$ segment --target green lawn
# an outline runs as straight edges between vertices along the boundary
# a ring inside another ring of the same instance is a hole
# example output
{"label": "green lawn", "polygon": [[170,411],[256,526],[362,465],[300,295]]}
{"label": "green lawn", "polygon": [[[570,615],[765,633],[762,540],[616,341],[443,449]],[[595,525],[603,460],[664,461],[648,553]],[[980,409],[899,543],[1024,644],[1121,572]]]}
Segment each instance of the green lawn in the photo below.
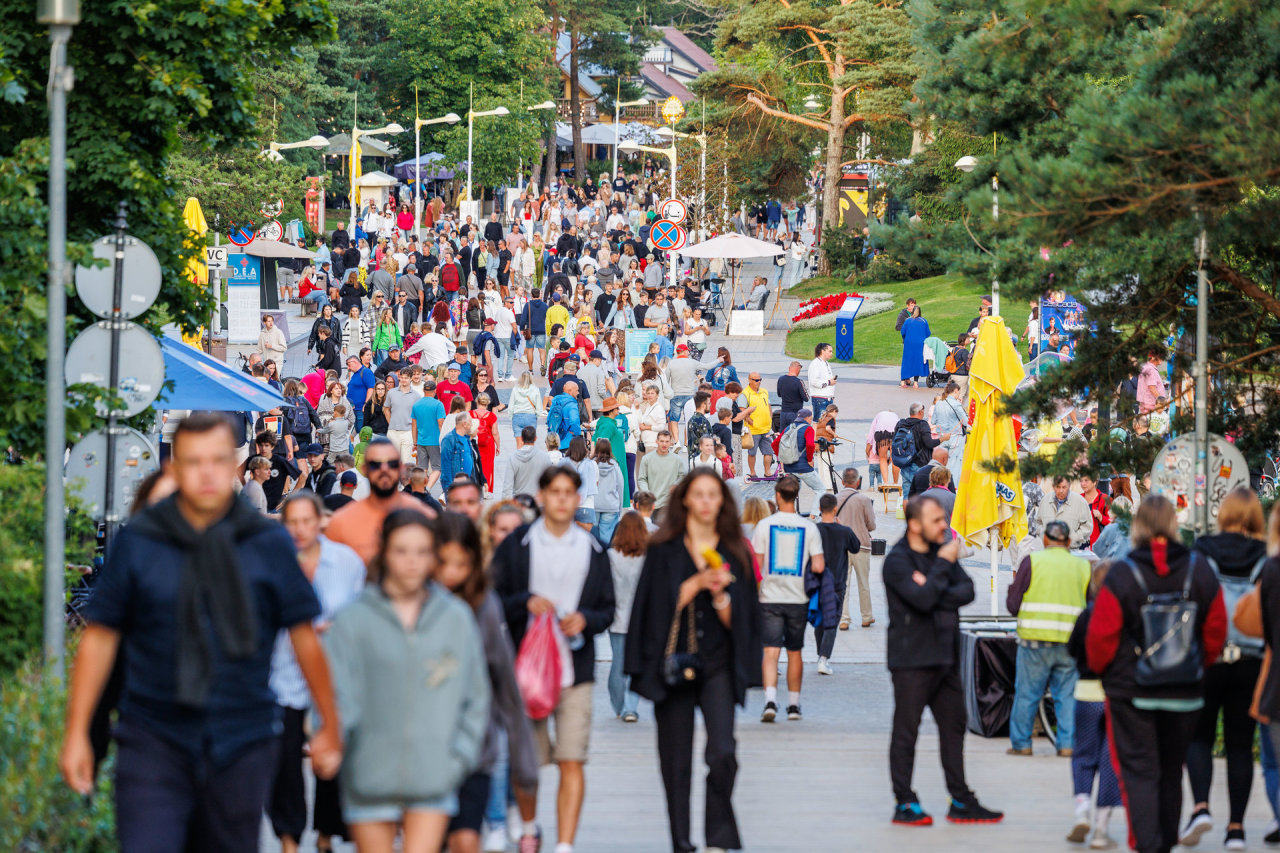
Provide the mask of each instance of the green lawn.
{"label": "green lawn", "polygon": [[[897,313],[908,297],[914,297],[920,304],[924,318],[929,322],[931,333],[946,340],[955,340],[978,314],[980,297],[990,291],[989,284],[978,284],[957,275],[948,274],[909,282],[868,286],[865,290],[892,293],[896,308],[892,311],[856,321],[854,331],[854,362],[870,364],[900,364],[902,352],[901,337],[895,329]],[[812,358],[814,345],[822,341],[835,343],[835,329],[834,325],[817,329],[798,330],[788,333],[786,353],[797,358]],[[1002,300],[1002,311],[1007,325],[1020,337],[1025,329],[1029,308],[1025,302]],[[847,286],[835,279],[814,279],[825,282],[826,289],[808,295],[819,296],[846,290]]]}

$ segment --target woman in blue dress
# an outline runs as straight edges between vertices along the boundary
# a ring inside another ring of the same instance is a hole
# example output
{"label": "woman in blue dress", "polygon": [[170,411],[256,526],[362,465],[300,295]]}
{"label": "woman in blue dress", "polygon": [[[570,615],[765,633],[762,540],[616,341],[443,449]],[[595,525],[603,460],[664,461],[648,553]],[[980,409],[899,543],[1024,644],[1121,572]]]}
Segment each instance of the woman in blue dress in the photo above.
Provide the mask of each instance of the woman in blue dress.
{"label": "woman in blue dress", "polygon": [[904,323],[901,330],[903,341],[903,351],[900,375],[901,387],[918,387],[918,377],[927,375],[927,367],[924,360],[923,349],[924,341],[931,335],[927,321],[923,319],[919,306],[915,306],[911,315]]}

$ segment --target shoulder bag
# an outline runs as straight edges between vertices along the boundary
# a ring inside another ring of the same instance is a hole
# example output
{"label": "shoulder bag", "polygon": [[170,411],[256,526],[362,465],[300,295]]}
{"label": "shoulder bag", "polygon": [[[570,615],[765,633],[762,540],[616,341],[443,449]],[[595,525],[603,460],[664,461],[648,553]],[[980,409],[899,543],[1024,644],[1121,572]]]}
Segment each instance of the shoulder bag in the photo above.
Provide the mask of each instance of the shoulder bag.
{"label": "shoulder bag", "polygon": [[[698,651],[693,604],[691,603],[673,616],[663,661],[663,678],[667,686],[674,687],[684,684],[690,684],[698,680],[702,674],[703,663]],[[687,651],[681,652],[677,651],[680,628],[680,618],[682,614],[687,615],[686,623]]]}

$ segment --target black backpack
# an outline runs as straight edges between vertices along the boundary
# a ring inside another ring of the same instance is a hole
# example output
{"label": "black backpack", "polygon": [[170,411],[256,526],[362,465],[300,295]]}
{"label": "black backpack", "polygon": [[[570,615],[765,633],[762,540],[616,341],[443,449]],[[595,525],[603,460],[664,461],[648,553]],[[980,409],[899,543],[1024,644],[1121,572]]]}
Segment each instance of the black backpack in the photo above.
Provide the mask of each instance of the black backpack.
{"label": "black backpack", "polygon": [[1140,569],[1129,560],[1124,560],[1146,598],[1140,609],[1142,628],[1141,644],[1136,648],[1137,658],[1134,680],[1141,687],[1185,686],[1198,684],[1204,676],[1203,659],[1204,655],[1197,629],[1198,604],[1189,598],[1196,562],[1193,554],[1187,568],[1183,588],[1178,592],[1154,594],[1150,592]]}
{"label": "black backpack", "polygon": [[295,397],[288,400],[291,405],[289,412],[289,425],[291,433],[296,435],[303,434],[309,434],[311,430],[311,422],[309,412],[309,404],[305,397]]}

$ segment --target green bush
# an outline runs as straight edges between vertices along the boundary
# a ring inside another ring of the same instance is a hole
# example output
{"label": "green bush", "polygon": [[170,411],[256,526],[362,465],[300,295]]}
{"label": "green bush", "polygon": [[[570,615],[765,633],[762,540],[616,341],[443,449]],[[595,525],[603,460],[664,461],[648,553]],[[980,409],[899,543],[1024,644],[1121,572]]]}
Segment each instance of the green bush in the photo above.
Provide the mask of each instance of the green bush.
{"label": "green bush", "polygon": [[[0,528],[0,679],[14,671],[41,647],[43,611],[42,607],[44,515],[44,470],[38,465],[0,466],[0,492],[5,510],[5,522]],[[93,523],[74,507],[74,501],[68,500],[66,556],[68,563],[85,564],[91,559],[94,531]],[[79,579],[79,574],[73,571],[67,574],[68,587]]]}
{"label": "green bush", "polygon": [[30,664],[4,680],[0,689],[0,850],[22,853],[108,853],[116,850],[111,767],[107,766],[100,771],[98,788],[88,800],[73,792],[62,780],[57,766],[65,709],[63,685]]}
{"label": "green bush", "polygon": [[843,277],[857,270],[865,269],[868,257],[863,253],[864,239],[861,233],[854,234],[842,229],[832,229],[824,236],[823,249],[834,274],[837,270]]}

